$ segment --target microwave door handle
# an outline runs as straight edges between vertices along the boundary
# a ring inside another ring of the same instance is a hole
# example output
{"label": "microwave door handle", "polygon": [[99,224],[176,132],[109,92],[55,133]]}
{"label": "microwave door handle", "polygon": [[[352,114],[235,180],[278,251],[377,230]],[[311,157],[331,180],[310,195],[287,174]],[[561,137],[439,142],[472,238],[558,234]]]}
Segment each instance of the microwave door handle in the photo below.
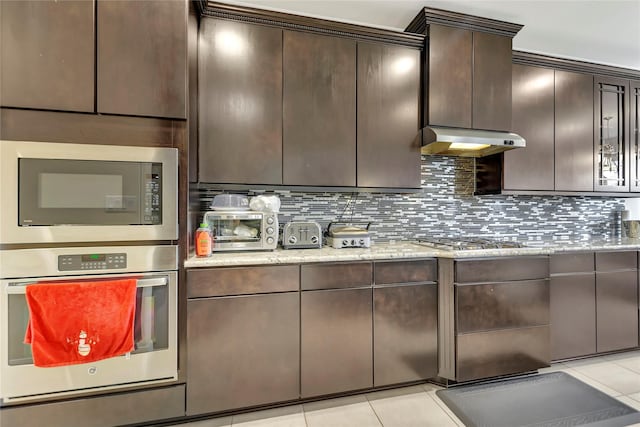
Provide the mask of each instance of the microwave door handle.
{"label": "microwave door handle", "polygon": [[[139,279],[136,281],[139,288],[159,286],[164,286],[168,284],[168,277],[153,277],[151,278]],[[26,285],[36,284],[39,282],[29,281],[27,282],[13,282],[6,286],[6,294],[26,294]]]}

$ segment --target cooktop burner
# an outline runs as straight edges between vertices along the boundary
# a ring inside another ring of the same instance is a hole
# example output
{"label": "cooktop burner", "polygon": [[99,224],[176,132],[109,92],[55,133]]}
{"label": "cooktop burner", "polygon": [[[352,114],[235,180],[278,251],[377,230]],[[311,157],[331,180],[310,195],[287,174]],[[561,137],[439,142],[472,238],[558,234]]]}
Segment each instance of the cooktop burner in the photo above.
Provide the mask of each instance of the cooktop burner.
{"label": "cooktop burner", "polygon": [[494,240],[483,238],[444,238],[426,238],[418,239],[415,243],[425,246],[432,247],[437,249],[452,250],[467,250],[490,249],[513,248],[521,248],[525,246],[519,242]]}

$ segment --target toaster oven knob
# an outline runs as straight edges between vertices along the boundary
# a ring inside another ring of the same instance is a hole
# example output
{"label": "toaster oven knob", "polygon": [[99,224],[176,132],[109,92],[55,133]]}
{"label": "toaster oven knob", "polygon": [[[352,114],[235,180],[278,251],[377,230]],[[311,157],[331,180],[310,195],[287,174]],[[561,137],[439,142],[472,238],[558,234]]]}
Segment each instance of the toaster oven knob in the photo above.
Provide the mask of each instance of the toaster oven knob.
{"label": "toaster oven knob", "polygon": [[267,231],[267,234],[273,234],[274,232],[274,228],[272,227],[268,227],[266,231]]}
{"label": "toaster oven knob", "polygon": [[273,244],[274,240],[274,238],[272,237],[268,237],[266,240],[267,243],[269,244]]}
{"label": "toaster oven knob", "polygon": [[311,237],[311,241],[313,244],[317,244],[318,242],[318,236],[315,236],[315,235]]}
{"label": "toaster oven knob", "polygon": [[296,237],[292,235],[293,236],[290,236],[288,240],[290,242],[288,243],[295,244],[297,242],[297,238]]}
{"label": "toaster oven knob", "polygon": [[267,217],[267,224],[273,224],[274,222],[274,218],[272,217]]}

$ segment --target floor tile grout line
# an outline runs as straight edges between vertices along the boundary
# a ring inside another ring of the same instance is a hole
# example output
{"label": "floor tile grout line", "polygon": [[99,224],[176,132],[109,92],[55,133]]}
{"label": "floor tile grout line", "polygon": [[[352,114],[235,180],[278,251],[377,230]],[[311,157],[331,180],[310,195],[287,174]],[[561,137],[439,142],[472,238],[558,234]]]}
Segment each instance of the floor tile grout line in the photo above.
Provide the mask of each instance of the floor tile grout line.
{"label": "floor tile grout line", "polygon": [[[585,372],[582,372],[579,368],[574,370],[595,382],[622,395],[626,395],[623,391],[611,386],[604,383],[593,376]],[[606,361],[609,363],[623,369],[629,373],[635,375],[640,376],[640,374],[632,370],[614,363],[615,362]]]}
{"label": "floor tile grout line", "polygon": [[384,427],[384,424],[375,410],[375,409],[371,403],[371,402],[369,399],[369,398],[368,394],[365,394],[364,396],[369,406],[373,412],[381,427]]}
{"label": "floor tile grout line", "polygon": [[456,426],[463,425],[461,421],[456,417],[452,417],[452,413],[451,409],[447,407],[445,403],[440,400],[437,396],[434,391],[433,395],[430,393],[425,391],[427,395],[445,414]]}

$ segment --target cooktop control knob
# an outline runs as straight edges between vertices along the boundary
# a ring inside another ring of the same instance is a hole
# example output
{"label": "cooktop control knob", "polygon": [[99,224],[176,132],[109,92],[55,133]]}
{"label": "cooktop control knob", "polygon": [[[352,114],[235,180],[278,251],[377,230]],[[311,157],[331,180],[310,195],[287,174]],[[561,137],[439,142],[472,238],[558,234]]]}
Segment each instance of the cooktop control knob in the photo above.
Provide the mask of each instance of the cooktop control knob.
{"label": "cooktop control knob", "polygon": [[310,238],[312,239],[310,239],[313,244],[317,244],[318,242],[318,236],[315,236],[315,235]]}
{"label": "cooktop control knob", "polygon": [[348,246],[349,244],[349,240],[343,240],[342,243],[343,246]]}
{"label": "cooktop control knob", "polygon": [[297,242],[297,238],[296,237],[292,235],[293,236],[290,236],[288,240],[290,242],[288,243],[295,244]]}
{"label": "cooktop control knob", "polygon": [[359,242],[360,245],[364,246],[365,242],[364,239],[360,239]]}

